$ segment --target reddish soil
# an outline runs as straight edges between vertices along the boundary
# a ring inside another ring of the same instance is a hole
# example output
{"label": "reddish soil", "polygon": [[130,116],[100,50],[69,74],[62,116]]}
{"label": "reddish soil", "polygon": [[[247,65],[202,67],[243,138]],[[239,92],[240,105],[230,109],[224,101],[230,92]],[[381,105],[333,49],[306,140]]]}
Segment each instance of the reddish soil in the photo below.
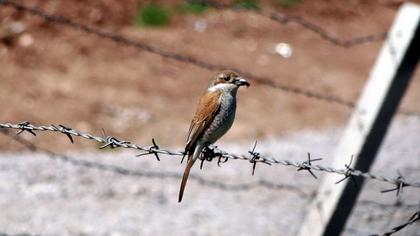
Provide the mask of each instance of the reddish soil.
{"label": "reddish soil", "polygon": [[[27,32],[11,44],[0,43],[0,91],[0,123],[29,121],[35,124],[62,124],[99,135],[102,128],[110,135],[140,143],[149,143],[153,136],[163,145],[182,145],[198,98],[208,85],[211,77],[216,73],[119,44],[69,28],[47,23],[38,17],[17,12],[11,7],[0,6],[0,25],[6,25],[13,21],[21,21],[27,28]],[[283,25],[251,12],[236,12],[228,10],[211,10],[201,15],[176,15],[170,26],[159,28],[136,27],[132,24],[138,4],[135,0],[69,1],[38,0],[21,2],[42,8],[51,13],[60,14],[78,21],[120,33],[125,36],[170,51],[192,56],[211,63],[235,67],[287,84],[350,100],[356,100],[368,76],[382,43],[375,42],[344,49],[324,40],[318,35],[294,23]],[[317,129],[344,124],[349,115],[349,110],[338,105],[295,95],[261,85],[255,85],[240,91],[237,117],[234,127],[226,136],[225,140],[254,139],[306,129]],[[299,15],[324,28],[332,34],[344,39],[388,31],[401,1],[356,1],[304,1],[296,7],[271,9],[284,13]],[[36,143],[59,149],[90,147],[94,146],[86,142],[77,141],[78,145],[71,146],[63,137],[39,134]],[[401,107],[419,111],[420,83],[414,79]],[[287,60],[274,53],[273,47],[280,42],[287,42],[294,48],[293,56]],[[0,136],[0,150],[16,150],[13,142]],[[196,20],[205,20],[208,26],[205,32],[197,32],[193,26]],[[264,10],[272,7],[265,2]]]}

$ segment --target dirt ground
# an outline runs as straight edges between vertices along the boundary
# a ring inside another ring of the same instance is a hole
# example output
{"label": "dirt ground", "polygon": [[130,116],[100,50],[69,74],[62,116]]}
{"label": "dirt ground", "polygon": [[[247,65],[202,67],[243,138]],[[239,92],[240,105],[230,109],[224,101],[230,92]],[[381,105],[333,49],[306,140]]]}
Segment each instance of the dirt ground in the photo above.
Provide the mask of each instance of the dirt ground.
{"label": "dirt ground", "polygon": [[[0,119],[2,123],[28,121],[37,124],[63,124],[73,128],[100,135],[103,128],[107,134],[140,143],[149,142],[153,136],[161,145],[182,145],[199,95],[205,90],[216,71],[209,71],[122,45],[81,32],[45,22],[40,18],[17,12],[12,7],[0,6],[0,24],[5,25],[15,21],[22,22],[28,31],[12,45],[0,43],[0,105],[2,109]],[[212,10],[200,15],[176,15],[169,26],[161,28],[148,28],[133,26],[133,20],[139,3],[135,1],[46,1],[22,1],[22,2],[92,25],[147,43],[165,50],[192,56],[212,63],[235,67],[282,83],[300,87],[328,95],[334,95],[349,100],[356,100],[366,80],[381,46],[381,41],[348,48],[342,48],[325,41],[318,35],[294,23],[283,25],[255,13],[224,10]],[[224,139],[229,141],[261,138],[284,134],[308,128],[319,129],[343,124],[348,118],[349,110],[340,106],[295,95],[261,85],[255,85],[240,91],[237,118],[234,126]],[[294,7],[273,9],[265,2],[262,8],[301,16],[323,27],[331,34],[344,39],[387,31],[402,1],[304,1]],[[62,139],[40,134],[36,143],[61,150],[85,148],[93,145],[81,142],[76,146],[72,146]],[[418,72],[401,107],[413,110],[419,110],[420,88]],[[274,45],[281,42],[289,43],[293,49],[292,57],[285,59],[274,53]],[[16,146],[9,140],[0,137],[0,151],[16,150]],[[194,26],[197,21],[206,23],[207,27],[204,32],[195,31]]]}

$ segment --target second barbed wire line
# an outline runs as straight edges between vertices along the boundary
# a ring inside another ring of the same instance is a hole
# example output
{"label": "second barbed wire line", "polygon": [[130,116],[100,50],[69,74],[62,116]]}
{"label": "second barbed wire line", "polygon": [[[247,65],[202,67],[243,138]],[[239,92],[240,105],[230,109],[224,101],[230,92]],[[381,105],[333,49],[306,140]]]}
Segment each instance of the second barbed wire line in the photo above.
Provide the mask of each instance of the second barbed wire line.
{"label": "second barbed wire line", "polygon": [[[17,2],[13,0],[0,0],[0,4],[14,7],[16,10],[25,12],[42,18],[46,21],[66,26],[75,29],[80,30],[86,33],[95,35],[102,38],[106,38],[118,43],[133,47],[138,49],[147,51],[151,53],[159,55],[166,58],[194,65],[207,70],[216,71],[230,69],[234,70],[254,81],[255,83],[274,88],[290,93],[303,96],[309,98],[337,104],[349,108],[354,108],[354,102],[339,97],[335,95],[328,95],[307,89],[276,82],[268,78],[254,75],[238,68],[235,68],[218,64],[209,63],[191,56],[168,51],[148,44],[143,42],[133,40],[116,33],[105,31],[101,29],[83,24],[60,15],[52,15],[36,7],[31,7]],[[407,115],[413,116],[414,112]]]}

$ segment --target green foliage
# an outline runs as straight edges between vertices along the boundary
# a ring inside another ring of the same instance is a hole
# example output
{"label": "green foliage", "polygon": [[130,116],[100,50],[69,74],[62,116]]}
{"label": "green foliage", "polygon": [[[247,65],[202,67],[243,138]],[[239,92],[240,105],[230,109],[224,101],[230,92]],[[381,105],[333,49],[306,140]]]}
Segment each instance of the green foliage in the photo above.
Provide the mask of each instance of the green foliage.
{"label": "green foliage", "polygon": [[200,14],[208,10],[209,8],[209,6],[203,3],[197,2],[185,2],[185,3],[178,5],[177,8],[181,13]]}
{"label": "green foliage", "polygon": [[171,13],[169,9],[162,6],[151,4],[153,5],[142,6],[144,7],[140,8],[137,14],[136,20],[136,24],[138,25],[142,25],[146,26],[155,27],[161,26],[169,24],[169,23],[171,19]]}
{"label": "green foliage", "polygon": [[259,9],[258,2],[257,0],[236,0],[235,2],[235,6],[242,8],[249,9]]}
{"label": "green foliage", "polygon": [[291,7],[301,2],[303,0],[275,0],[276,3],[284,7]]}

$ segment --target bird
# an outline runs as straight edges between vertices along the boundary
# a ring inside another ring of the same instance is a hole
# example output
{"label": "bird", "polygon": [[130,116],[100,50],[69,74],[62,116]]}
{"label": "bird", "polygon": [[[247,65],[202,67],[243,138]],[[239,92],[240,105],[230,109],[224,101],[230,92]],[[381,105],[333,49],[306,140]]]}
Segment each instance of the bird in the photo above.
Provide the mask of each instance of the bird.
{"label": "bird", "polygon": [[214,77],[210,86],[204,94],[200,97],[195,114],[192,120],[188,131],[183,159],[188,155],[188,159],[181,182],[179,193],[178,203],[182,201],[183,195],[190,171],[194,163],[199,157],[203,149],[214,143],[226,133],[231,127],[235,119],[236,107],[236,96],[239,87],[244,86],[249,87],[250,83],[236,72],[229,70],[223,71]]}

